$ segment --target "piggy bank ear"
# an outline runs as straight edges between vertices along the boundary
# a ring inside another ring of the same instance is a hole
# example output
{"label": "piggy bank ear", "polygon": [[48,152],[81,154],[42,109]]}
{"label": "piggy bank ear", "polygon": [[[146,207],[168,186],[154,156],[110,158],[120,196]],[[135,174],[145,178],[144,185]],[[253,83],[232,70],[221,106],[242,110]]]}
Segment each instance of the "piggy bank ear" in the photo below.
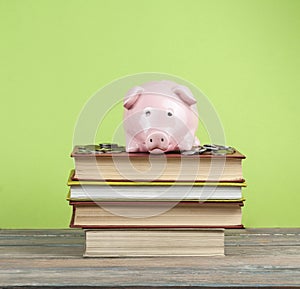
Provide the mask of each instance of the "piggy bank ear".
{"label": "piggy bank ear", "polygon": [[184,102],[189,105],[192,105],[196,103],[197,102],[192,93],[188,88],[184,86],[178,85],[172,89],[173,93],[174,93]]}
{"label": "piggy bank ear", "polygon": [[140,96],[144,90],[142,87],[136,86],[129,90],[126,96],[125,97],[123,106],[127,109],[129,109],[133,106]]}

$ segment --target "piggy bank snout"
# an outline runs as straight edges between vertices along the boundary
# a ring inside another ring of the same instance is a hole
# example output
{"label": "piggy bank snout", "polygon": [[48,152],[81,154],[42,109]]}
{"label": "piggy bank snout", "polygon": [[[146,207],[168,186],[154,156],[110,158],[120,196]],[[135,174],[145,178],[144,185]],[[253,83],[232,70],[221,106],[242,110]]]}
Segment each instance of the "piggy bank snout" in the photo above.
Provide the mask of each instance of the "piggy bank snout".
{"label": "piggy bank snout", "polygon": [[146,146],[149,152],[152,153],[162,153],[168,149],[170,142],[170,140],[167,134],[163,132],[154,132],[150,134],[149,134],[147,138],[146,139]]}

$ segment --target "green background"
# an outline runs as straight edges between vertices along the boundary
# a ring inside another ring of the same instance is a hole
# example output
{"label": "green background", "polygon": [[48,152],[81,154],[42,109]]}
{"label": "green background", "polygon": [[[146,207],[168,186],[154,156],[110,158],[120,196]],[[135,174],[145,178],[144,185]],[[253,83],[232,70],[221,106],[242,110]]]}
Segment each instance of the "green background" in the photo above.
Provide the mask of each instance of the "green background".
{"label": "green background", "polygon": [[[248,184],[245,194],[247,200],[243,213],[243,223],[249,227],[294,227],[300,225],[299,139],[300,113],[300,69],[300,1],[254,0],[201,1],[141,0],[112,1],[92,0],[73,1],[63,0],[0,0],[0,93],[1,97],[0,118],[1,127],[0,228],[68,228],[71,211],[65,198],[67,193],[66,180],[73,163],[69,155],[72,149],[72,140],[76,121],[84,105],[96,91],[110,82],[126,75],[150,71],[168,73],[181,77],[193,83],[202,90],[214,106],[224,126],[227,144],[234,146],[247,156],[244,165],[244,174]],[[110,120],[103,128],[101,141],[109,141],[119,115],[109,115]],[[205,136],[198,135],[200,139],[205,142]]]}

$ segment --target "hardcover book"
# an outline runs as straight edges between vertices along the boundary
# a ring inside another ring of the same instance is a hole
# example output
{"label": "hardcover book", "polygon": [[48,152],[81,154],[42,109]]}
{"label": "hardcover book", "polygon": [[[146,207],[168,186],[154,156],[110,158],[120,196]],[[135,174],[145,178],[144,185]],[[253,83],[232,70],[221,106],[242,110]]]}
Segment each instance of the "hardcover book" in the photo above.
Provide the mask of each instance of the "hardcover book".
{"label": "hardcover book", "polygon": [[220,229],[139,229],[133,229],[121,230],[123,229],[107,230],[104,229],[100,230],[85,230],[85,257],[152,257],[175,256],[224,256],[224,230]]}
{"label": "hardcover book", "polygon": [[70,188],[69,200],[80,201],[87,201],[91,200],[95,201],[114,200],[202,200],[236,200],[242,198],[242,187],[246,187],[246,183],[234,182],[221,182],[217,183],[211,182],[164,182],[160,181],[148,182],[111,181],[82,181],[74,180],[74,170],[72,170],[67,183]]}
{"label": "hardcover book", "polygon": [[136,202],[83,202],[69,201],[73,208],[72,217],[70,227],[77,228],[170,228],[205,228],[209,227],[216,228],[244,228],[241,222],[243,201],[212,202],[194,202],[190,201],[178,202],[144,202],[140,201]]}
{"label": "hardcover book", "polygon": [[83,154],[79,153],[78,147],[75,147],[71,155],[74,159],[75,163],[75,173],[74,178],[81,180],[95,180],[118,181],[122,180],[139,181],[186,181],[190,182],[197,181],[228,182],[243,182],[242,165],[242,160],[246,157],[237,151],[231,154],[225,156],[208,154],[194,155],[183,155],[179,153],[168,153],[160,155],[156,155],[144,153],[119,153],[113,154],[105,153],[101,154],[87,153]]}

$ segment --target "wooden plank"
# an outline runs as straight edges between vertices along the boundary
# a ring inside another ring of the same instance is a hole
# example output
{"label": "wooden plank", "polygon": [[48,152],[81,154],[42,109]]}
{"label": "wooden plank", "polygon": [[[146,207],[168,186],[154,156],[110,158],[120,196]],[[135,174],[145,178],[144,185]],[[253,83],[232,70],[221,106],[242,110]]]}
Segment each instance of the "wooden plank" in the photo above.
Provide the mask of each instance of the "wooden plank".
{"label": "wooden plank", "polygon": [[[8,285],[15,286],[36,284],[37,285],[57,286],[70,285],[85,286],[89,285],[98,286],[118,286],[122,285],[131,286],[135,285],[140,286],[153,286],[157,285],[164,286],[186,285],[191,284],[195,286],[207,285],[221,286],[221,284],[262,286],[263,285],[272,285],[283,286],[300,284],[299,275],[299,266],[295,267],[296,258],[292,257],[279,261],[278,258],[265,258],[261,259],[257,263],[257,256],[243,261],[235,258],[196,258],[190,258],[188,265],[186,260],[170,258],[159,258],[139,259],[133,258],[128,260],[112,259],[101,259],[53,260],[49,263],[49,259],[31,260],[18,260],[18,265],[15,269],[16,262],[9,263],[14,260],[3,260],[6,264],[3,269],[1,265],[0,278],[2,286]],[[5,280],[2,280],[2,274],[5,274]]]}
{"label": "wooden plank", "polygon": [[272,287],[281,286],[300,287],[300,229],[248,229],[244,230],[225,230],[226,257],[193,257],[127,258],[92,258],[86,259],[82,257],[84,242],[84,233],[80,230],[0,230],[0,287],[27,286],[56,286],[60,287],[71,286],[78,288],[85,286],[125,288],[123,286],[144,288],[153,287],[185,287],[192,286],[200,288],[231,286],[245,287],[256,286]]}

